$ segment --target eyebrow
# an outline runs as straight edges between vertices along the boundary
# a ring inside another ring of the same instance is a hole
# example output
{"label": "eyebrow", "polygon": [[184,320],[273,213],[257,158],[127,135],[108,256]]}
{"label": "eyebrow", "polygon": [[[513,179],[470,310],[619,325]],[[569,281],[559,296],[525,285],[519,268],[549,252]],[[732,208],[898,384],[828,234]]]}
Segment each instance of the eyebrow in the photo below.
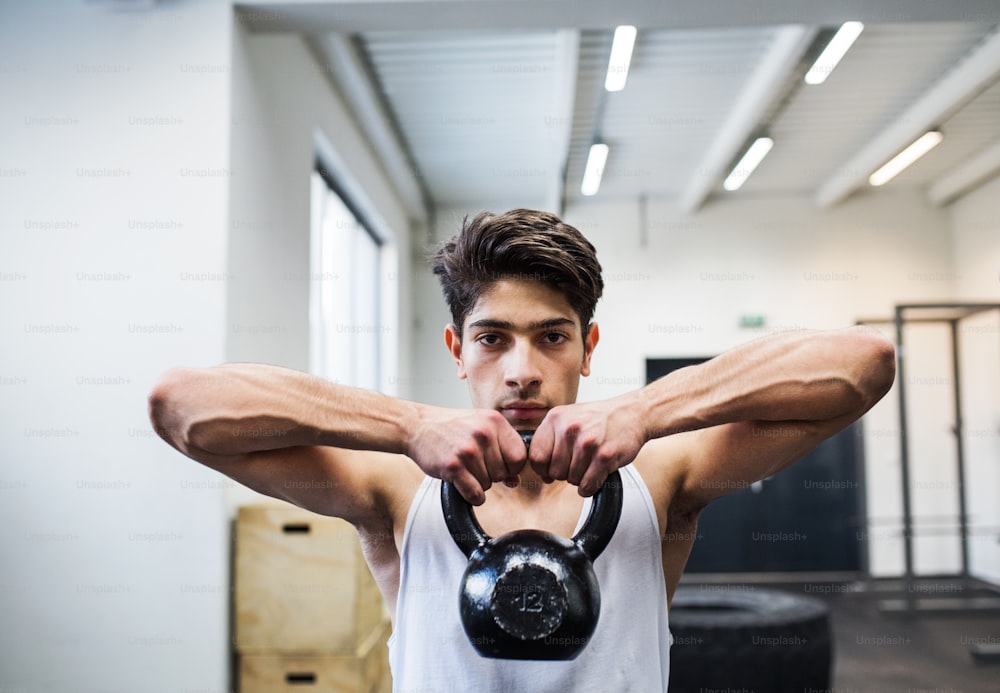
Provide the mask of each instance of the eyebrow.
{"label": "eyebrow", "polygon": [[[554,328],[568,326],[575,328],[576,324],[573,320],[563,317],[559,317],[528,323],[526,327],[527,331],[534,331]],[[469,328],[478,328],[499,329],[513,331],[517,329],[517,325],[512,322],[508,321],[485,318],[473,322],[468,325]]]}

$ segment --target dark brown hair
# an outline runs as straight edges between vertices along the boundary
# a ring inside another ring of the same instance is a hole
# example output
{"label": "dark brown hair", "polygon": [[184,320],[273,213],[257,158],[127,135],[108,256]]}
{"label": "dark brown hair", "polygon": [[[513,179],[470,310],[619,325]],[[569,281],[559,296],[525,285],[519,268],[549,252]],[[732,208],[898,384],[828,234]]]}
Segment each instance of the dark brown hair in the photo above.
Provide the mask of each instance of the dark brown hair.
{"label": "dark brown hair", "polygon": [[498,215],[484,211],[471,219],[465,216],[460,233],[439,247],[432,259],[434,274],[438,276],[456,328],[461,335],[465,319],[481,295],[497,281],[505,279],[524,279],[541,281],[563,294],[579,317],[584,331],[589,326],[603,289],[601,270],[594,246],[574,227],[565,223],[556,215],[542,211],[517,209]]}

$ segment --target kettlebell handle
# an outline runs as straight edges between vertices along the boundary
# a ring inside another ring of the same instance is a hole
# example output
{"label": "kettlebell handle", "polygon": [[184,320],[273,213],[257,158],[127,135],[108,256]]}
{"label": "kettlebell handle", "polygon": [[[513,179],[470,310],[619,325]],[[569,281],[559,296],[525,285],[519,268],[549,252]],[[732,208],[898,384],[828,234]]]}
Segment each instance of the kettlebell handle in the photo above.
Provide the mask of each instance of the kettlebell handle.
{"label": "kettlebell handle", "polygon": [[[602,553],[616,530],[622,510],[623,494],[620,472],[616,470],[608,476],[602,486],[593,497],[590,511],[584,526],[571,540],[593,561]],[[450,482],[442,481],[441,500],[445,520],[454,541],[468,558],[475,549],[491,540],[490,536],[484,531],[474,514],[472,507]],[[529,448],[534,431],[518,431],[527,448]]]}

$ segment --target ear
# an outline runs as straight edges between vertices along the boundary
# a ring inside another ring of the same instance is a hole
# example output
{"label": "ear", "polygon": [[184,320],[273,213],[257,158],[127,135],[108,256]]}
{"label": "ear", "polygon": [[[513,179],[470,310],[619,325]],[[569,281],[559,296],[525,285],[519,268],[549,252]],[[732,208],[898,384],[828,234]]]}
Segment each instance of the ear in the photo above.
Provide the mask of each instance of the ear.
{"label": "ear", "polygon": [[444,336],[445,343],[448,349],[456,363],[458,372],[458,379],[465,379],[467,376],[462,356],[462,343],[461,336],[457,329],[452,323],[445,327]]}
{"label": "ear", "polygon": [[584,355],[580,371],[582,376],[589,376],[590,372],[590,361],[595,348],[599,340],[599,329],[597,323],[592,322],[589,327],[584,342]]}

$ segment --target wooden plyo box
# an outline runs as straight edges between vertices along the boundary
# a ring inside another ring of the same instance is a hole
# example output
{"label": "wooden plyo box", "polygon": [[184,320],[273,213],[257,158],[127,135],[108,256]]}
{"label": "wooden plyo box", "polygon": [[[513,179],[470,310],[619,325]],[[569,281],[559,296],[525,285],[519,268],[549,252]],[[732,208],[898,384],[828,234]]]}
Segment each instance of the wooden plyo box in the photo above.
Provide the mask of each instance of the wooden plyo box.
{"label": "wooden plyo box", "polygon": [[390,632],[390,625],[386,622],[352,654],[331,655],[327,654],[261,654],[241,655],[239,669],[239,689],[241,693],[391,693],[392,684],[388,666],[387,638]]}
{"label": "wooden plyo box", "polygon": [[262,503],[240,507],[236,521],[234,608],[235,618],[234,647],[241,654],[317,653],[355,655],[360,644],[366,642],[387,620],[382,598],[363,556],[359,539],[353,526],[343,520],[318,515],[284,503]]}

